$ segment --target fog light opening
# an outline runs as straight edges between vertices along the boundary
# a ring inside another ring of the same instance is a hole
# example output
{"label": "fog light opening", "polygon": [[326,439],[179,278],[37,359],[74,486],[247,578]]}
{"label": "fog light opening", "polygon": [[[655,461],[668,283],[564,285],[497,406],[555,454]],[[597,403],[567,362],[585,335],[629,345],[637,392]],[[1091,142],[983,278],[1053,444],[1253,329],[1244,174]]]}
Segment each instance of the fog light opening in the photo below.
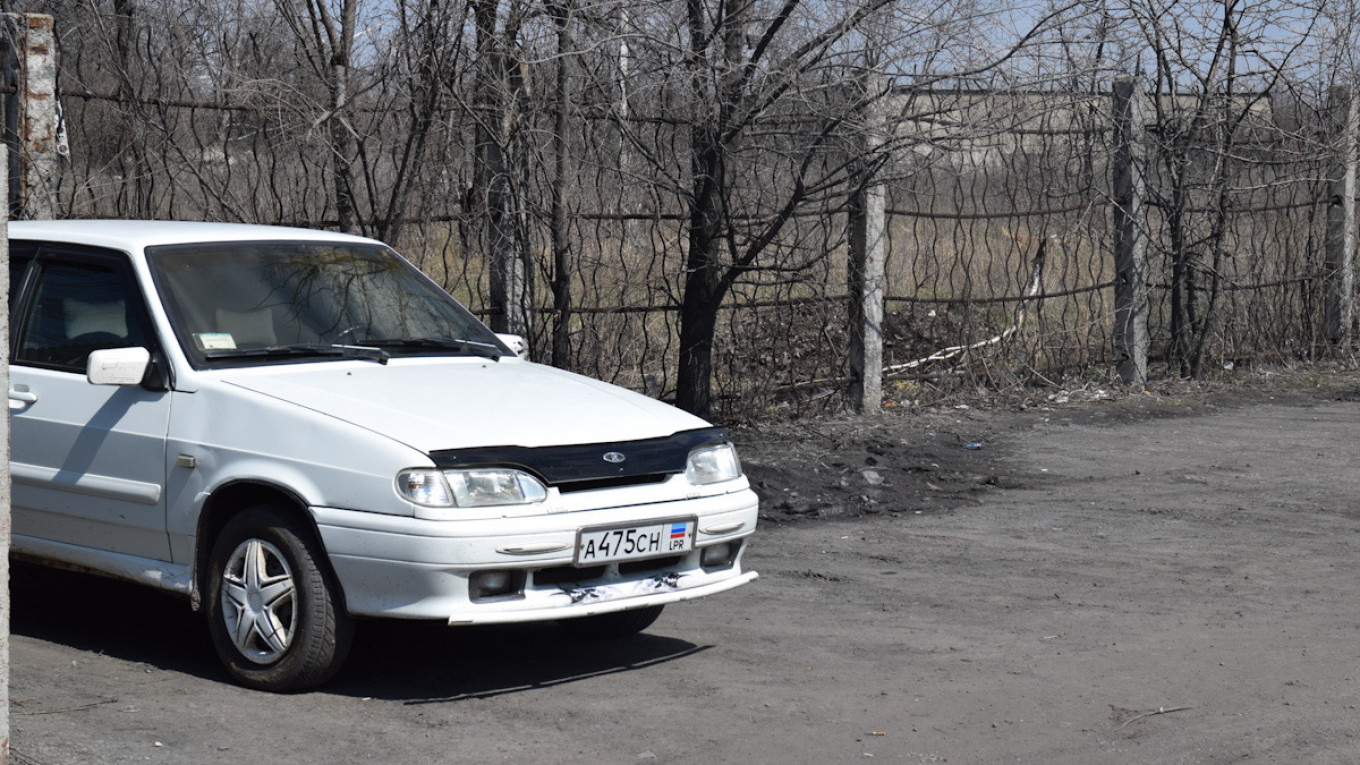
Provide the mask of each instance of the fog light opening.
{"label": "fog light opening", "polygon": [[471,577],[469,583],[469,596],[473,601],[512,596],[521,596],[524,587],[525,577],[523,572],[511,570],[488,570],[475,572]]}
{"label": "fog light opening", "polygon": [[733,563],[740,543],[729,542],[709,546],[702,549],[701,554],[701,566],[706,569],[717,569],[730,567]]}

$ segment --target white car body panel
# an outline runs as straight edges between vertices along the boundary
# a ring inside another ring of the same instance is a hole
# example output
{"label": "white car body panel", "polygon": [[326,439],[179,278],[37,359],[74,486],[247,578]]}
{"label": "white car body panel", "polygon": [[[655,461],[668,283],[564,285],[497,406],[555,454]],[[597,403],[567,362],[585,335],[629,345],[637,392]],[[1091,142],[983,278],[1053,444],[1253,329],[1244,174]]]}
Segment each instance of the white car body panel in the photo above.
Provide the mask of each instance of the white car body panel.
{"label": "white car body panel", "polygon": [[157,559],[168,558],[168,543],[165,531],[165,434],[170,415],[170,394],[129,386],[92,386],[81,376],[12,364],[10,371],[11,388],[37,397],[33,402],[10,402],[13,533],[18,536],[38,535],[59,543],[100,548],[115,553]]}
{"label": "white car body panel", "polygon": [[[307,505],[334,505],[380,513],[411,513],[413,506],[399,497],[392,486],[397,470],[416,464],[430,464],[428,458],[410,448],[313,409],[278,400],[223,383],[204,385],[192,394],[176,394],[175,411],[166,440],[170,464],[167,485],[167,528],[174,562],[184,564],[193,559],[201,507],[210,495],[231,483],[250,482],[282,488]],[[193,459],[193,469],[178,466],[180,455]],[[340,366],[360,365],[366,362],[339,362]]]}
{"label": "white car body panel", "polygon": [[224,374],[222,382],[321,412],[398,441],[420,451],[494,445],[537,447],[558,444],[638,440],[708,425],[700,419],[630,391],[553,368],[505,357],[498,361],[480,358],[434,358],[394,359],[385,365],[357,362],[240,370]]}

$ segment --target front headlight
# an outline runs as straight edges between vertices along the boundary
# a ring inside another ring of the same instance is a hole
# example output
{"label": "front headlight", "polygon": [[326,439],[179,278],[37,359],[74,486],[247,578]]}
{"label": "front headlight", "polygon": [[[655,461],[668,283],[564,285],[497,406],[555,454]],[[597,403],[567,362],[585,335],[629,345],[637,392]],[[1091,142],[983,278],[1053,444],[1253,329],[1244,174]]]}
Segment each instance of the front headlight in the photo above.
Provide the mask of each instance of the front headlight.
{"label": "front headlight", "polygon": [[730,443],[700,448],[690,453],[686,469],[686,478],[691,484],[703,485],[736,479],[742,475],[741,466],[734,447]]}
{"label": "front headlight", "polygon": [[487,469],[451,470],[444,473],[452,489],[455,504],[460,507],[473,507],[533,503],[542,502],[547,496],[546,488],[533,477],[520,471],[510,469],[488,468]]}
{"label": "front headlight", "polygon": [[397,478],[397,490],[407,499],[418,504],[436,507],[477,507],[539,503],[547,498],[547,488],[530,474],[507,468],[478,468],[461,470],[414,469],[401,472]]}

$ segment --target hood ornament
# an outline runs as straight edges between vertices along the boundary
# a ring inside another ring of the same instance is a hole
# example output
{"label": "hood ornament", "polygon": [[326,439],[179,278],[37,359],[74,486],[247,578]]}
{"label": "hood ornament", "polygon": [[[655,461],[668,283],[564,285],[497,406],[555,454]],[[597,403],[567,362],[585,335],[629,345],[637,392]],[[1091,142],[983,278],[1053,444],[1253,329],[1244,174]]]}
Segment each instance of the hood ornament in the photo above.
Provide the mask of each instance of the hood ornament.
{"label": "hood ornament", "polygon": [[611,451],[603,454],[603,460],[612,464],[618,464],[625,461],[626,457],[623,453],[615,451]]}

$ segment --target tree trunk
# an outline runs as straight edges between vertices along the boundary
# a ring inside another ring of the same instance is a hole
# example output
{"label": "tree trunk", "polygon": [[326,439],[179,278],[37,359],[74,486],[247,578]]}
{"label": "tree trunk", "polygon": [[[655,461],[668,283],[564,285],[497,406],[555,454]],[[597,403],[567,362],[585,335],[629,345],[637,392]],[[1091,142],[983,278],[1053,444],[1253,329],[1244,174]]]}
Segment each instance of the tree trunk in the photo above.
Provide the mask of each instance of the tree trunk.
{"label": "tree trunk", "polygon": [[334,190],[339,229],[344,233],[358,234],[363,232],[358,214],[353,169],[355,143],[351,123],[343,116],[348,107],[348,84],[357,7],[357,0],[344,0],[338,38],[331,52],[331,112],[330,128]]}
{"label": "tree trunk", "polygon": [[153,218],[145,182],[146,162],[142,140],[143,130],[137,104],[135,80],[139,57],[136,49],[138,38],[136,22],[137,8],[134,0],[114,0],[113,9],[116,20],[115,44],[121,61],[118,94],[123,110],[125,146],[119,157],[119,171],[121,175],[119,209],[126,210],[129,217]]}
{"label": "tree trunk", "polygon": [[721,289],[704,269],[695,269],[687,276],[681,310],[680,343],[677,398],[676,405],[684,410],[702,417],[709,417],[712,403],[711,384],[713,374],[712,352],[718,312],[722,301]]}
{"label": "tree trunk", "polygon": [[401,156],[394,177],[387,190],[386,213],[373,224],[375,238],[396,244],[411,212],[409,203],[421,187],[414,181],[420,177],[426,154],[426,147],[444,100],[443,72],[445,66],[451,66],[441,54],[441,48],[447,45],[450,24],[448,3],[441,4],[441,0],[428,0],[423,19],[407,34],[408,40],[419,30],[419,57],[414,63],[411,84],[411,103],[410,107],[411,131],[405,138]]}
{"label": "tree trunk", "polygon": [[473,0],[479,68],[476,90],[476,137],[475,204],[482,218],[485,252],[490,270],[490,326],[494,331],[521,334],[527,333],[526,269],[516,247],[514,198],[509,163],[505,154],[510,132],[510,104],[506,92],[509,76],[508,58],[497,31],[497,0]]}
{"label": "tree trunk", "polygon": [[569,118],[568,113],[571,102],[571,82],[567,58],[573,45],[570,27],[570,0],[551,6],[558,32],[556,73],[557,101],[553,140],[554,156],[551,208],[551,230],[554,272],[552,284],[554,319],[551,361],[553,366],[564,369],[571,368],[570,332],[571,284],[573,265],[566,206],[567,163]]}
{"label": "tree trunk", "polygon": [[[710,92],[701,77],[693,77],[696,115],[710,114],[709,120],[699,116],[690,127],[691,171],[690,224],[684,295],[682,299],[677,400],[678,407],[702,417],[710,416],[713,368],[712,353],[718,313],[732,279],[735,266],[722,257],[723,232],[728,212],[725,207],[727,140],[724,131],[742,96],[742,76],[746,42],[745,25],[751,6],[746,5],[731,14],[716,31],[724,62],[715,92]],[[690,44],[689,59],[692,68],[706,57],[706,47],[711,41],[700,0],[688,0],[687,7]],[[716,97],[716,109],[703,108]]]}
{"label": "tree trunk", "polygon": [[679,407],[701,417],[708,417],[711,408],[712,360],[713,341],[718,312],[726,289],[721,277],[724,271],[718,249],[722,245],[719,237],[724,216],[721,198],[723,154],[716,128],[710,124],[699,124],[692,128],[692,192],[685,281],[681,314],[677,403]]}

